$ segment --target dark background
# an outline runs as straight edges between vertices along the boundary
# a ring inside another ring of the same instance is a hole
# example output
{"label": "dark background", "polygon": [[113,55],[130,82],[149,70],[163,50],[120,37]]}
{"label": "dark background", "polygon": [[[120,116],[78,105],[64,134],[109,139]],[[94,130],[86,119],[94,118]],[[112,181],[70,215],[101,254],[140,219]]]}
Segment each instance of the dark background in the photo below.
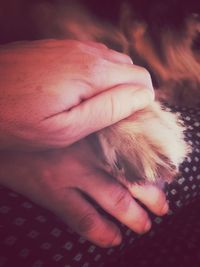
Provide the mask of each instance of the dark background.
{"label": "dark background", "polygon": [[[70,2],[67,0],[0,0],[0,43],[5,43],[20,40],[30,40],[38,38],[38,33],[34,26],[34,20],[31,14],[32,7],[38,3],[45,2],[55,5],[61,3]],[[171,24],[181,28],[182,22],[185,16],[189,13],[200,13],[200,0],[168,0],[164,1],[156,0],[128,0],[129,3],[134,9],[135,14],[140,18],[145,19],[148,24],[159,25]],[[103,20],[108,20],[114,24],[118,23],[120,4],[125,1],[120,0],[103,0],[99,1],[95,0],[80,0],[80,2],[90,10],[94,14]]]}

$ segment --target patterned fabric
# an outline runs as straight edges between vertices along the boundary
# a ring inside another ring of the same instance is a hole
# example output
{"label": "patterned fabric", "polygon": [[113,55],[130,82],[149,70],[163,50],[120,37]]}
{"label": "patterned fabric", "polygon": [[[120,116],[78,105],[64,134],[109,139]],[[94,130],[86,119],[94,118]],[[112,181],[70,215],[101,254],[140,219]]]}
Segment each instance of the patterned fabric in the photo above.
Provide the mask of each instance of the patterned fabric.
{"label": "patterned fabric", "polygon": [[0,187],[0,267],[22,266],[31,267],[57,267],[82,267],[119,266],[123,267],[156,266],[164,267],[172,266],[181,267],[185,266],[200,267],[200,207],[199,203],[200,197],[200,107],[188,109],[175,107],[175,111],[181,113],[182,117],[188,128],[186,135],[188,141],[193,147],[193,152],[184,163],[181,167],[181,174],[176,181],[166,187],[166,192],[170,206],[170,211],[168,215],[162,218],[150,214],[153,222],[153,226],[150,232],[141,237],[117,222],[120,227],[124,237],[122,244],[116,248],[104,249],[97,247],[75,233],[50,213],[27,200],[23,197],[5,188]]}

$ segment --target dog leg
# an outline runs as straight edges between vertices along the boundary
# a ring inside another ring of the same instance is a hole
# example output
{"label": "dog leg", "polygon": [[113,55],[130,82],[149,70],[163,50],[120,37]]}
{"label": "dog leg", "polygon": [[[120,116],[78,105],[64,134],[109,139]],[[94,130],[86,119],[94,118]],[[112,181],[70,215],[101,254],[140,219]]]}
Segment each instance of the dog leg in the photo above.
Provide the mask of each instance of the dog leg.
{"label": "dog leg", "polygon": [[146,181],[154,183],[160,180],[169,181],[178,173],[179,164],[181,163],[188,153],[189,149],[184,140],[184,128],[181,123],[177,123],[177,116],[167,111],[164,111],[158,103],[154,102],[153,104],[146,108],[137,112],[130,117],[102,130],[97,133],[99,152],[103,161],[104,167],[120,180],[125,178],[128,182],[142,182]]}

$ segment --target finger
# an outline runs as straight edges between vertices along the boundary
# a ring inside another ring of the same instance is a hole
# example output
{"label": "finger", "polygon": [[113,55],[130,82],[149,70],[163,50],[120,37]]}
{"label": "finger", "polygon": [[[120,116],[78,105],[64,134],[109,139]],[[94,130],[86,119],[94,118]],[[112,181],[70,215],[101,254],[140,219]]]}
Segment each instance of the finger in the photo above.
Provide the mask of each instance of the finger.
{"label": "finger", "polygon": [[104,44],[99,42],[90,41],[86,41],[83,43],[89,46],[95,47],[95,48],[103,50],[101,49],[106,50],[109,48]]}
{"label": "finger", "polygon": [[[105,210],[114,217],[122,223],[134,231],[138,233],[143,233],[149,230],[151,226],[151,223],[146,212],[144,210],[132,197],[128,190],[120,184],[115,181],[111,178],[106,180],[105,177],[100,176],[96,173],[95,177],[90,177],[90,183],[84,183],[83,188],[85,187],[86,192]],[[98,188],[98,190],[94,190],[94,188]]]}
{"label": "finger", "polygon": [[[52,132],[47,134],[49,138],[48,143],[52,142],[57,146],[62,146],[70,144],[90,134],[115,123],[131,115],[136,111],[144,108],[151,103],[153,99],[152,95],[149,91],[144,88],[139,88],[134,85],[126,84],[128,85],[124,85],[118,86],[100,94],[88,100],[83,102],[75,107],[69,111],[63,112],[48,118],[42,122],[44,127],[48,129],[61,129],[59,133]],[[42,142],[46,142],[43,139]]]}
{"label": "finger", "polygon": [[107,49],[109,50],[104,51],[104,58],[112,62],[126,64],[133,64],[133,62],[131,58],[127,55],[113,50],[111,49]]}
{"label": "finger", "polygon": [[[153,87],[151,78],[150,74],[145,68],[135,65],[128,63],[130,64],[121,64],[102,59],[101,61],[97,62],[99,64],[94,65],[92,68],[92,74],[90,77],[90,82],[95,85],[95,93],[98,93],[108,88],[121,84],[136,84],[145,87],[151,91],[153,92]],[[116,55],[119,52],[115,52]]]}
{"label": "finger", "polygon": [[[115,123],[131,115],[138,110],[142,109],[149,105],[153,99],[151,94],[148,90],[140,88],[134,85],[127,84],[125,85],[121,85],[111,89],[88,100],[83,102],[75,107],[69,111],[64,112],[53,115],[45,119],[42,123],[42,127],[45,127],[47,129],[59,129],[59,133],[57,132],[48,133],[48,137],[47,144],[51,143],[58,147],[62,147],[73,143],[90,134]],[[45,146],[45,139],[44,141],[41,136],[41,141]]]}
{"label": "finger", "polygon": [[109,221],[98,213],[94,207],[86,200],[84,198],[79,192],[73,189],[67,189],[69,190],[64,189],[63,192],[62,197],[60,201],[56,207],[54,212],[58,214],[69,226],[82,236],[83,236],[90,241],[95,244],[102,247],[108,247],[115,246],[120,244],[122,238],[119,230],[113,223]]}
{"label": "finger", "polygon": [[94,52],[96,52],[96,54],[100,55],[105,59],[112,62],[126,64],[133,64],[133,62],[131,58],[127,55],[108,48],[105,44],[98,42],[87,41],[83,43],[87,45],[91,48],[95,48],[98,49]]}
{"label": "finger", "polygon": [[167,213],[169,209],[169,207],[164,192],[157,187],[149,184],[150,185],[133,185],[127,186],[133,197],[139,200],[150,210],[154,213],[158,215],[163,215]]}
{"label": "finger", "polygon": [[[64,95],[62,95],[65,100],[66,104],[66,109],[70,107],[71,108],[78,104],[82,100],[86,100],[97,95],[109,90],[113,88],[126,88],[127,85],[131,85],[133,89],[133,87],[144,88],[149,91],[153,99],[155,95],[153,87],[151,77],[148,71],[141,67],[134,65],[130,64],[130,59],[127,55],[120,54],[123,55],[123,61],[127,64],[118,64],[102,59],[96,62],[97,64],[92,65],[92,70],[89,70],[90,76],[89,74],[90,80],[86,77],[83,81],[75,79],[69,80],[65,87],[75,91],[74,98],[78,99],[79,102],[73,100],[73,101],[69,103],[69,96],[64,97]],[[111,54],[107,57],[112,57],[113,61],[114,59],[120,53],[116,52]],[[68,92],[65,93],[68,94]]]}

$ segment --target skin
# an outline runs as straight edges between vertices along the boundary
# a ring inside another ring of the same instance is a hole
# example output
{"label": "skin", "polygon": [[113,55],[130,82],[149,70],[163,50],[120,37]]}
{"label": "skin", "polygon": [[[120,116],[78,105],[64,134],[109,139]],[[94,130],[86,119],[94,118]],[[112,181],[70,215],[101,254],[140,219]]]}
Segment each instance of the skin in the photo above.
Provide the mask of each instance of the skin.
{"label": "skin", "polygon": [[168,208],[164,193],[156,187],[148,185],[140,186],[122,184],[101,169],[96,160],[96,156],[84,138],[87,135],[117,122],[149,104],[153,100],[154,96],[150,75],[146,70],[132,64],[131,59],[127,56],[109,49],[104,45],[96,43],[85,43],[68,40],[45,40],[40,41],[13,43],[0,47],[0,149],[0,184],[12,189],[61,217],[69,226],[92,242],[103,247],[113,246],[119,244],[122,238],[117,226],[99,214],[94,206],[86,200],[82,192],[94,200],[107,212],[134,231],[140,233],[147,231],[151,226],[147,213],[133,198],[139,199],[149,209],[156,214],[161,215],[165,214]]}
{"label": "skin", "polygon": [[110,125],[130,115],[137,110],[147,105],[152,101],[154,97],[150,75],[146,70],[140,67],[133,65],[131,59],[126,55],[111,50],[102,44],[94,43],[82,43],[77,41],[67,40],[43,40],[39,41],[17,43],[13,43],[0,47],[0,107],[1,111],[0,118],[0,147],[5,149],[10,148],[36,150],[40,149],[64,147],[77,141],[91,133]]}
{"label": "skin", "polygon": [[168,205],[164,193],[153,185],[134,185],[122,184],[99,168],[94,152],[85,140],[83,140],[67,148],[43,152],[5,152],[0,154],[0,183],[27,197],[31,200],[58,215],[63,221],[74,229],[78,233],[97,245],[103,247],[110,247],[120,244],[122,237],[119,228],[112,222],[100,214],[93,205],[84,197],[83,193],[91,198],[107,212],[135,232],[140,233],[144,233],[150,229],[151,223],[147,213],[134,199],[139,199],[149,210],[158,215],[164,215],[168,209]]}

